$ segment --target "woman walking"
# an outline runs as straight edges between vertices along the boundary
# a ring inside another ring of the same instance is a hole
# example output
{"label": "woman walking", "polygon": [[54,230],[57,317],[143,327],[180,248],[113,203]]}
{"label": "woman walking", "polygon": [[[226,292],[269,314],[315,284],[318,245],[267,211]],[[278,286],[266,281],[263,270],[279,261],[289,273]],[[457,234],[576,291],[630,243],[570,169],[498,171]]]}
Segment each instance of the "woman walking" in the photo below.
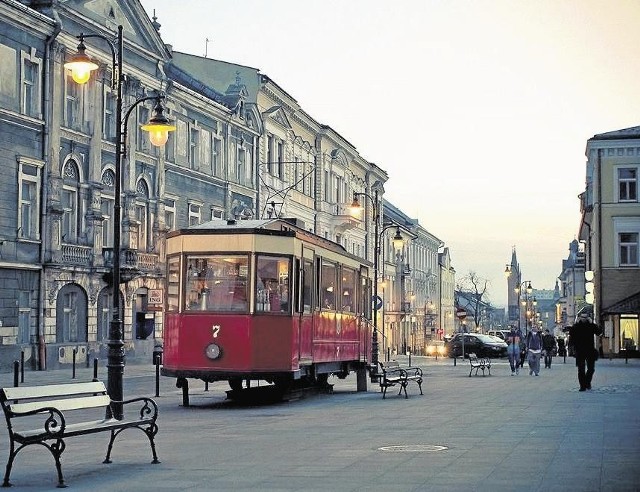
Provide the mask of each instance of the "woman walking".
{"label": "woman walking", "polygon": [[519,330],[512,326],[510,332],[507,334],[506,341],[508,345],[507,352],[511,370],[511,375],[513,376],[519,374],[520,350],[520,343],[521,335]]}

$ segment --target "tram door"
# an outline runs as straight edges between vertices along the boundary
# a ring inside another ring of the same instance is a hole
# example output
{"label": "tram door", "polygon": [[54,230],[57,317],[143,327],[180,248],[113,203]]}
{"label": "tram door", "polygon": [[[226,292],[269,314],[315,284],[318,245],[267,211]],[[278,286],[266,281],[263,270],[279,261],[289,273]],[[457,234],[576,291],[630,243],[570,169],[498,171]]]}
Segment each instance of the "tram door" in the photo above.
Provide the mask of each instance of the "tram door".
{"label": "tram door", "polygon": [[295,272],[298,277],[295,282],[296,288],[296,301],[293,315],[298,318],[298,361],[312,356],[311,352],[313,333],[314,332],[312,312],[312,295],[314,282],[313,253],[311,250],[305,250],[304,259],[295,259]]}

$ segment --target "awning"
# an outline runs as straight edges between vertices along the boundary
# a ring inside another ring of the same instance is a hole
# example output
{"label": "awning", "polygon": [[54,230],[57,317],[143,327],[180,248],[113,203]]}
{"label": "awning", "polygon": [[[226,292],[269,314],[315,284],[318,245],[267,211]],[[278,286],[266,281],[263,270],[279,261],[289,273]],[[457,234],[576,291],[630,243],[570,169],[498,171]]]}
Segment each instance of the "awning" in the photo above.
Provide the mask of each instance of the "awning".
{"label": "awning", "polygon": [[602,309],[602,314],[636,314],[640,315],[640,291],[610,306],[606,307]]}

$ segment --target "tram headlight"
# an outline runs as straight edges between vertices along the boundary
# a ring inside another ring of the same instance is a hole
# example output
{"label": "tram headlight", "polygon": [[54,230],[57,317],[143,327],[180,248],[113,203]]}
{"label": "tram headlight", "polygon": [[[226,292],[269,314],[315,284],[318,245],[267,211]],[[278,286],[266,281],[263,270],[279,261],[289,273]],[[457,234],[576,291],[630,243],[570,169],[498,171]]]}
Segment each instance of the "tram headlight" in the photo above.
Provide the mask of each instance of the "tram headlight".
{"label": "tram headlight", "polygon": [[221,350],[220,346],[214,343],[211,343],[206,347],[205,352],[207,358],[214,360],[220,357],[221,355]]}

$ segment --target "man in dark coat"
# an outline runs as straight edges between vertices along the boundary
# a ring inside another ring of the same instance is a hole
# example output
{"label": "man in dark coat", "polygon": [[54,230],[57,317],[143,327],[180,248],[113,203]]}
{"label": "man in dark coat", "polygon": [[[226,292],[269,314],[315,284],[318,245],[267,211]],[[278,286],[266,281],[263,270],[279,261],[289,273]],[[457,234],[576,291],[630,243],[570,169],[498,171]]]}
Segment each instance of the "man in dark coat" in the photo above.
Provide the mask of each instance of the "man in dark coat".
{"label": "man in dark coat", "polygon": [[590,390],[592,378],[595,371],[595,361],[597,357],[597,351],[594,344],[594,336],[601,336],[602,330],[599,326],[592,322],[591,315],[586,312],[580,313],[578,321],[570,328],[569,335],[569,344],[573,347],[576,360],[576,365],[578,369],[578,379],[580,387],[579,391]]}

